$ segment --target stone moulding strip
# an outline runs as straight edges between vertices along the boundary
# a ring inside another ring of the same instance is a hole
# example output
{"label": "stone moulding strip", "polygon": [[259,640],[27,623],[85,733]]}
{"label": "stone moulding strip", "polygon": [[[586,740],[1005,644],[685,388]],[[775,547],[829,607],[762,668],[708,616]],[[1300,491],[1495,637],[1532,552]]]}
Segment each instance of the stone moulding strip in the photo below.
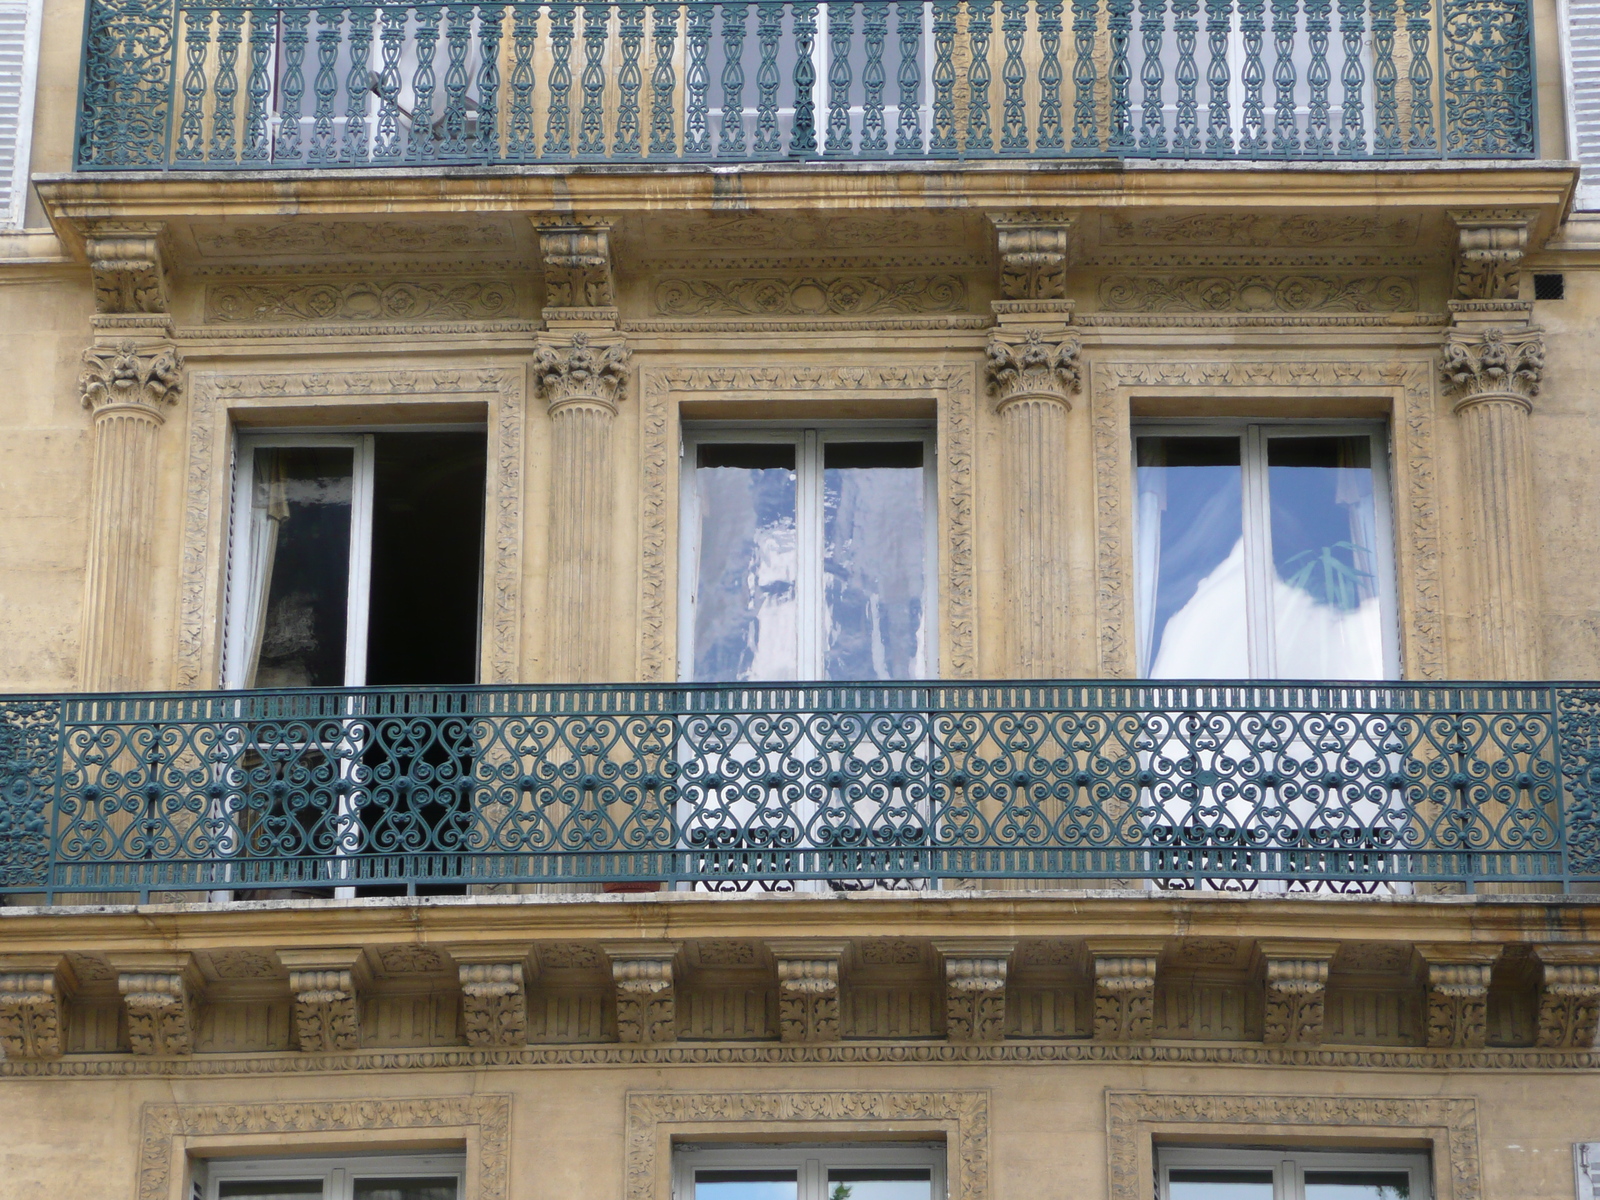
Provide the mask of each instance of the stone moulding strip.
{"label": "stone moulding strip", "polygon": [[205,1054],[181,1059],[146,1058],[130,1055],[70,1055],[58,1060],[0,1060],[0,1078],[100,1079],[138,1077],[224,1078],[269,1075],[324,1075],[396,1070],[479,1070],[592,1067],[854,1065],[937,1065],[983,1063],[998,1065],[1077,1064],[1199,1065],[1426,1071],[1600,1071],[1600,1050],[1554,1050],[1530,1048],[1461,1049],[1293,1047],[1252,1044],[1127,1044],[1043,1040],[980,1044],[937,1042],[842,1042],[821,1044],[718,1042],[647,1045],[534,1045],[518,1048],[455,1047],[322,1053]]}
{"label": "stone moulding strip", "polygon": [[1107,1091],[1109,1200],[1143,1200],[1150,1193],[1152,1141],[1156,1132],[1191,1134],[1199,1126],[1205,1134],[1223,1137],[1292,1137],[1313,1129],[1319,1132],[1349,1130],[1353,1138],[1430,1136],[1434,1143],[1435,1177],[1449,1188],[1440,1188],[1437,1200],[1481,1200],[1482,1190],[1476,1102],[1469,1098],[1427,1097],[1422,1098],[1282,1095],[1172,1094]]}
{"label": "stone moulding strip", "polygon": [[493,567],[485,600],[486,650],[483,679],[487,683],[509,683],[523,677],[521,641],[525,467],[524,369],[499,365],[457,369],[400,368],[387,370],[332,371],[310,368],[263,373],[195,372],[191,378],[182,521],[174,684],[181,691],[219,686],[220,656],[216,634],[221,619],[232,436],[229,408],[266,408],[289,401],[379,403],[401,398],[416,404],[481,396],[488,404],[488,464],[490,504],[486,515]]}
{"label": "stone moulding strip", "polygon": [[248,1104],[145,1104],[141,1111],[137,1200],[170,1200],[174,1193],[173,1169],[178,1144],[194,1138],[237,1139],[230,1148],[248,1152],[251,1136],[293,1134],[351,1134],[352,1148],[361,1145],[360,1135],[376,1131],[399,1130],[476,1132],[477,1190],[462,1200],[505,1200],[508,1188],[510,1095],[481,1094],[465,1097],[307,1101]]}
{"label": "stone moulding strip", "polygon": [[773,1133],[815,1130],[817,1123],[846,1123],[853,1133],[874,1123],[890,1124],[896,1133],[905,1133],[908,1125],[927,1124],[927,1132],[945,1131],[949,1136],[948,1200],[987,1200],[989,1189],[989,1093],[984,1090],[930,1091],[848,1091],[682,1092],[629,1092],[626,1098],[626,1153],[625,1200],[667,1200],[662,1187],[667,1180],[662,1126],[707,1124],[752,1126],[770,1125]]}
{"label": "stone moulding strip", "polygon": [[776,399],[805,400],[934,399],[937,415],[936,444],[939,499],[939,676],[947,680],[973,679],[977,674],[975,525],[973,512],[976,445],[975,378],[971,365],[936,365],[822,367],[806,364],[780,364],[765,368],[661,367],[641,372],[641,522],[639,616],[639,680],[658,684],[677,677],[672,648],[676,589],[677,446],[680,438],[678,404],[685,400]]}

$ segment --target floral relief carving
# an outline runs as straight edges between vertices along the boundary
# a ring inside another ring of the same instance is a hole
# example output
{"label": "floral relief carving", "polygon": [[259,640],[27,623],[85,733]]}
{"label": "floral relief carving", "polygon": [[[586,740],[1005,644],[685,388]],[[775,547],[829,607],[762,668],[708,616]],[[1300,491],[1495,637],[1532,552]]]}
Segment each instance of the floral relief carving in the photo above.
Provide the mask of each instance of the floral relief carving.
{"label": "floral relief carving", "polygon": [[1536,1045],[1543,1048],[1566,1049],[1587,1049],[1593,1046],[1600,1021],[1600,964],[1592,962],[1578,963],[1545,962],[1539,996]]}
{"label": "floral relief carving", "polygon": [[876,391],[933,393],[937,400],[939,460],[944,558],[940,592],[944,618],[940,649],[944,678],[972,678],[977,673],[975,524],[973,514],[975,428],[973,376],[969,367],[831,367],[793,364],[758,368],[684,368],[645,372],[642,387],[642,503],[639,620],[640,678],[647,682],[664,682],[674,677],[676,658],[667,633],[672,604],[667,539],[676,509],[676,492],[668,486],[677,449],[676,411],[671,401],[672,394],[781,396],[786,391],[847,393],[853,398]]}
{"label": "floral relief carving", "polygon": [[667,1200],[657,1194],[658,1156],[663,1141],[658,1128],[664,1124],[758,1122],[810,1130],[819,1122],[850,1122],[855,1130],[862,1122],[894,1122],[898,1132],[910,1123],[928,1122],[929,1132],[955,1126],[949,1137],[950,1158],[948,1200],[984,1200],[989,1194],[989,1093],[980,1089],[942,1092],[828,1091],[691,1093],[687,1092],[629,1092],[626,1099],[626,1151],[625,1200]]}
{"label": "floral relief carving", "polygon": [[85,350],[83,356],[84,369],[80,375],[79,385],[83,406],[97,413],[119,408],[138,408],[158,416],[164,407],[175,403],[181,388],[182,360],[173,346],[166,344],[140,344],[130,340],[110,345],[94,345]]}
{"label": "floral relief carving", "polygon": [[438,950],[427,946],[411,944],[402,944],[381,947],[377,951],[377,956],[385,973],[392,975],[423,974],[444,970],[447,966],[445,958]]}
{"label": "floral relief carving", "polygon": [[999,409],[1015,400],[1048,397],[1064,400],[1081,387],[1080,355],[1081,345],[1076,337],[1068,336],[1060,340],[1046,339],[1039,330],[1031,328],[1019,342],[997,331],[991,335],[987,348],[989,389]]}
{"label": "floral relief carving", "polygon": [[1157,960],[1154,956],[1098,956],[1094,957],[1095,979],[1094,1004],[1094,1040],[1101,1042],[1126,1042],[1149,1041],[1153,1033],[1153,1008]]}
{"label": "floral relief carving", "polygon": [[840,1035],[840,983],[838,958],[832,957],[812,959],[779,959],[777,964],[779,985],[778,997],[780,1038],[784,1043],[813,1043],[837,1041]]}
{"label": "floral relief carving", "polygon": [[517,305],[516,287],[507,279],[450,280],[377,278],[354,281],[233,283],[212,284],[206,288],[204,318],[208,324],[298,324],[310,321],[346,321],[479,320],[514,315]]}
{"label": "floral relief carving", "polygon": [[1479,399],[1511,399],[1526,405],[1539,394],[1545,359],[1542,329],[1510,330],[1488,329],[1479,334],[1452,331],[1442,347],[1441,373],[1450,390],[1461,397],[1458,407]]}
{"label": "floral relief carving", "polygon": [[606,963],[599,949],[580,943],[548,943],[539,945],[537,952],[538,961],[542,967],[550,969],[600,969]]}
{"label": "floral relief carving", "polygon": [[1324,217],[1304,215],[1279,216],[1247,213],[1211,213],[1173,216],[1129,216],[1105,213],[1100,224],[1100,241],[1107,244],[1162,245],[1168,244],[1249,247],[1289,246],[1300,247],[1340,246],[1399,247],[1414,245],[1420,233],[1420,219],[1414,216],[1340,216]]}
{"label": "floral relief carving", "polygon": [[252,1136],[329,1133],[357,1135],[378,1130],[476,1130],[478,1192],[461,1200],[506,1200],[509,1180],[510,1150],[509,1125],[511,1099],[508,1095],[480,1094],[466,1097],[398,1099],[364,1099],[356,1101],[297,1101],[251,1104],[145,1104],[141,1111],[137,1200],[167,1200],[172,1193],[171,1165],[174,1160],[174,1142],[180,1139],[237,1137],[241,1148],[249,1148]]}
{"label": "floral relief carving", "polygon": [[63,1014],[61,988],[55,972],[10,971],[0,973],[0,1058],[7,1060],[32,1060],[57,1058],[62,1052]]}
{"label": "floral relief carving", "polygon": [[163,228],[159,225],[110,226],[97,223],[90,231],[86,243],[97,314],[159,314],[170,311],[163,252]]}
{"label": "floral relief carving", "polygon": [[675,1041],[676,1037],[676,1010],[672,959],[641,959],[617,958],[611,962],[616,989],[618,1036],[621,1042],[652,1044]]}
{"label": "floral relief carving", "polygon": [[1491,966],[1485,963],[1429,963],[1428,969],[1426,1037],[1429,1047],[1483,1047],[1486,1039],[1487,1003]]}
{"label": "floral relief carving", "polygon": [[1326,989],[1329,964],[1327,959],[1289,960],[1268,960],[1266,967],[1266,988],[1264,1018],[1264,1041],[1269,1044],[1292,1044],[1315,1045],[1322,1042],[1325,1010]]}
{"label": "floral relief carving", "polygon": [[659,281],[654,292],[655,309],[660,315],[683,317],[749,315],[756,316],[811,317],[960,312],[967,307],[967,288],[961,277],[949,274],[908,276],[861,274],[818,276],[767,275],[718,279],[673,277]]}
{"label": "floral relief carving", "polygon": [[1453,295],[1460,300],[1504,300],[1517,298],[1523,260],[1526,253],[1535,212],[1513,210],[1451,211],[1450,217],[1457,227],[1457,248]]}
{"label": "floral relief carving", "polygon": [[572,404],[598,404],[615,411],[628,379],[631,354],[625,343],[618,341],[602,341],[593,345],[586,333],[576,333],[567,344],[543,341],[535,348],[532,371],[535,382],[552,412]]}
{"label": "floral relief carving", "polygon": [[1394,274],[1351,277],[1303,274],[1267,275],[1229,275],[1217,274],[1171,275],[1108,275],[1098,284],[1101,307],[1111,312],[1207,313],[1212,312],[1351,312],[1364,313],[1412,311],[1419,305],[1415,279]]}
{"label": "floral relief carving", "polygon": [[1005,300],[1060,300],[1065,298],[1069,245],[1068,238],[1071,221],[1047,224],[1034,223],[1022,218],[1002,218],[995,220],[1001,298]]}
{"label": "floral relief carving", "polygon": [[1435,462],[1433,364],[1420,361],[1290,361],[1209,360],[1193,362],[1097,362],[1093,364],[1091,421],[1096,493],[1096,602],[1100,641],[1099,670],[1105,677],[1127,677],[1136,669],[1132,649],[1132,566],[1131,521],[1125,506],[1130,453],[1128,390],[1149,386],[1316,388],[1377,387],[1402,391],[1404,408],[1397,415],[1396,461],[1404,464],[1395,536],[1401,557],[1403,637],[1408,677],[1437,680],[1446,677],[1437,471]]}
{"label": "floral relief carving", "polygon": [[545,308],[606,308],[615,305],[612,258],[609,226],[554,226],[541,228],[538,232],[546,291]]}
{"label": "floral relief carving", "polygon": [[360,1016],[355,971],[335,970],[292,970],[290,974],[290,990],[293,995],[296,1039],[300,1049],[307,1053],[355,1050],[360,1044]]}
{"label": "floral relief carving", "polygon": [[265,954],[246,950],[214,951],[209,954],[209,961],[218,978],[227,980],[269,978],[277,976],[281,973],[275,961]]}
{"label": "floral relief carving", "polygon": [[241,407],[300,397],[416,397],[484,395],[490,398],[490,523],[494,549],[486,636],[487,682],[510,683],[522,677],[521,647],[524,480],[524,371],[490,367],[473,370],[310,371],[258,374],[200,374],[195,377],[190,406],[179,585],[179,622],[174,680],[180,690],[214,686],[217,660],[214,632],[217,626],[225,538],[221,525],[227,499],[219,492],[217,441],[228,433],[224,404]]}
{"label": "floral relief carving", "polygon": [[192,1052],[197,1013],[188,972],[124,972],[119,975],[118,986],[127,1015],[130,1048],[135,1055],[185,1055]]}
{"label": "floral relief carving", "polygon": [[1004,1038],[1007,960],[1003,958],[963,958],[946,956],[945,968],[947,1037],[952,1042],[991,1042]]}
{"label": "floral relief carving", "polygon": [[1481,1200],[1483,1194],[1476,1103],[1473,1099],[1440,1097],[1410,1098],[1343,1096],[1171,1094],[1115,1091],[1107,1092],[1109,1200],[1146,1200],[1151,1182],[1141,1151],[1148,1153],[1152,1124],[1161,1126],[1164,1132],[1186,1125],[1204,1126],[1207,1136],[1219,1136],[1219,1126],[1250,1126],[1249,1134],[1258,1135],[1261,1127],[1270,1127],[1276,1136],[1292,1138],[1298,1130],[1310,1127],[1359,1129],[1365,1138],[1383,1132],[1398,1137],[1414,1137],[1442,1129],[1444,1141],[1434,1170],[1449,1173],[1453,1200]]}
{"label": "floral relief carving", "polygon": [[458,968],[462,997],[462,1015],[463,1031],[469,1046],[518,1046],[526,1044],[528,1035],[526,992],[522,963],[463,964]]}
{"label": "floral relief carving", "polygon": [[191,230],[200,254],[206,257],[274,258],[296,255],[369,254],[480,251],[511,246],[510,232],[495,224],[458,222],[432,223],[333,221],[324,222],[296,220],[277,224],[240,225],[228,224],[196,224]]}

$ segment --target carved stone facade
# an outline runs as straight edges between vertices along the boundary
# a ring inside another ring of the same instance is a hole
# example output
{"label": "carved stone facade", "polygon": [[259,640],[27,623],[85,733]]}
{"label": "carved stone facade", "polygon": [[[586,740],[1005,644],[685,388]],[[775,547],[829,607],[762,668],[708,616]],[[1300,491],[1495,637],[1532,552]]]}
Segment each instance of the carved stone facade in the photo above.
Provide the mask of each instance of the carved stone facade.
{"label": "carved stone facade", "polygon": [[1264,944],[1260,947],[1265,971],[1265,993],[1263,1039],[1268,1044],[1293,1045],[1318,1045],[1323,1041],[1326,991],[1330,964],[1337,946],[1321,949]]}
{"label": "carved stone facade", "polygon": [[1479,1048],[1485,1045],[1487,1029],[1487,1004],[1494,960],[1498,955],[1498,947],[1446,947],[1419,945],[1418,950],[1426,967],[1426,1043],[1431,1047]]}
{"label": "carved stone facade", "polygon": [[1091,940],[1094,975],[1094,1004],[1093,1035],[1096,1042],[1145,1042],[1152,1037],[1156,983],[1157,957],[1153,948],[1138,952],[1137,948],[1109,946],[1097,950]]}
{"label": "carved stone facade", "polygon": [[10,957],[0,963],[0,1060],[42,1060],[58,1058],[63,1052],[65,1029],[65,1001],[75,980],[71,967],[61,957],[47,955],[22,959]]}
{"label": "carved stone facade", "polygon": [[524,964],[520,962],[486,963],[461,963],[458,968],[462,999],[462,1026],[468,1045],[490,1047],[526,1045],[528,1036],[527,999],[524,977]]}
{"label": "carved stone facade", "polygon": [[1541,967],[1536,1045],[1545,1048],[1586,1050],[1594,1046],[1600,1021],[1600,956],[1588,947],[1560,946],[1541,946],[1536,951]]}
{"label": "carved stone facade", "polygon": [[783,1042],[805,1044],[835,1042],[840,1038],[840,978],[844,945],[797,945],[777,944],[772,947],[777,966],[779,1035]]}
{"label": "carved stone facade", "polygon": [[616,992],[618,1038],[625,1043],[656,1044],[676,1041],[677,1036],[677,1016],[673,958],[675,951],[654,946],[642,946],[635,948],[608,950]]}
{"label": "carved stone facade", "polygon": [[1007,945],[984,946],[965,944],[946,944],[939,947],[943,954],[947,1037],[951,1042],[978,1043],[998,1041],[1005,1037],[1007,978],[1011,947]]}
{"label": "carved stone facade", "polygon": [[542,226],[538,231],[546,292],[545,305],[547,309],[609,309],[615,320],[615,290],[611,254],[609,228],[603,225],[585,226]]}
{"label": "carved stone facade", "polygon": [[193,1052],[198,1018],[198,1004],[202,978],[190,954],[174,954],[117,954],[109,957],[113,968],[118,970],[117,986],[126,1014],[129,1047],[135,1056],[187,1055]]}
{"label": "carved stone facade", "polygon": [[1023,216],[1007,215],[994,218],[996,232],[1001,296],[1003,300],[1061,300],[1065,298],[1071,222],[1041,223]]}
{"label": "carved stone facade", "polygon": [[355,1050],[361,1044],[360,991],[370,983],[371,972],[364,952],[359,950],[330,949],[279,952],[279,959],[289,971],[289,990],[293,998],[293,1022],[296,1042],[301,1050],[308,1053]]}
{"label": "carved stone facade", "polygon": [[98,222],[92,226],[85,240],[95,298],[96,312],[100,314],[164,314],[169,312],[169,289],[164,249],[165,227],[158,223],[137,223]]}

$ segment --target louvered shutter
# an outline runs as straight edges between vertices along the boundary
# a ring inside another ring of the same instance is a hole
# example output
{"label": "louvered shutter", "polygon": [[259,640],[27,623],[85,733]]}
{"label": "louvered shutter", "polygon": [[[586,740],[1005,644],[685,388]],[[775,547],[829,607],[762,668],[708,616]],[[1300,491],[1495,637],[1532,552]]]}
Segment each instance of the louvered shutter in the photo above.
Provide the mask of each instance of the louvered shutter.
{"label": "louvered shutter", "polygon": [[1569,109],[1575,132],[1575,155],[1583,164],[1577,200],[1578,209],[1600,210],[1600,0],[1566,0],[1570,82]]}
{"label": "louvered shutter", "polygon": [[36,0],[0,0],[0,226],[19,228],[24,220],[27,196],[29,145],[31,137],[37,69],[40,7]]}

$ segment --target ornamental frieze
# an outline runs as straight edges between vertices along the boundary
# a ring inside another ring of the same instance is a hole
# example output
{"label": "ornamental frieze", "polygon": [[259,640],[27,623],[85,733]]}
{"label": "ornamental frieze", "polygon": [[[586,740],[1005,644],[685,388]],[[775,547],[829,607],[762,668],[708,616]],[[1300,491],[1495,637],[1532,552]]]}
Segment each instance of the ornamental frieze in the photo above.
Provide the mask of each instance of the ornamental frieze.
{"label": "ornamental frieze", "polygon": [[795,276],[763,275],[724,279],[667,278],[657,284],[654,294],[655,312],[667,316],[762,316],[811,317],[960,312],[967,307],[967,288],[960,276],[945,274],[903,276],[859,274]]}
{"label": "ornamental frieze", "polygon": [[1103,277],[1098,291],[1101,308],[1113,312],[1160,312],[1183,313],[1235,312],[1297,313],[1314,312],[1402,312],[1418,308],[1418,290],[1415,279],[1400,275],[1347,276],[1322,274],[1234,275],[1205,273],[1186,275],[1119,274]]}
{"label": "ornamental frieze", "polygon": [[499,225],[473,222],[430,223],[337,221],[293,221],[276,224],[249,225],[221,224],[192,226],[192,235],[199,253],[205,257],[275,257],[318,255],[380,254],[477,251],[501,249],[512,245],[511,233]]}
{"label": "ornamental frieze", "polygon": [[210,324],[281,324],[303,322],[459,320],[479,320],[516,315],[518,307],[515,284],[505,279],[377,279],[343,282],[338,281],[212,284],[206,288],[204,320]]}
{"label": "ornamental frieze", "polygon": [[1134,217],[1118,214],[1104,214],[1100,227],[1100,242],[1109,245],[1181,245],[1251,247],[1286,246],[1302,247],[1407,247],[1417,242],[1421,221],[1415,216],[1388,217],[1347,215],[1333,216],[1296,215],[1284,216],[1244,213],[1209,213],[1187,215]]}

